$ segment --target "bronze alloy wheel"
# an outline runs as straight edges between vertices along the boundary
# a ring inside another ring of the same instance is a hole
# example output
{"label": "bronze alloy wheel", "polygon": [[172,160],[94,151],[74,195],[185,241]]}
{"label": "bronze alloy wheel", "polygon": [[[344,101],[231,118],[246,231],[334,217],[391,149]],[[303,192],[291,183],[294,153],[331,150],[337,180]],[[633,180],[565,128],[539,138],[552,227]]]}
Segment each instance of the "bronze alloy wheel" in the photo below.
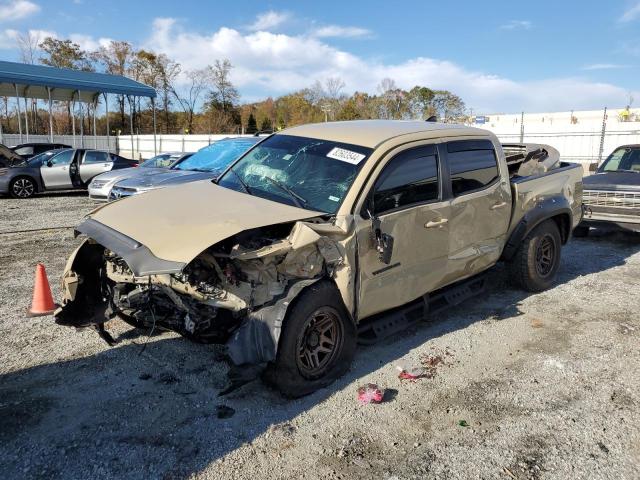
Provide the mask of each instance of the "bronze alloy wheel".
{"label": "bronze alloy wheel", "polygon": [[318,309],[307,318],[303,329],[297,340],[297,352],[296,363],[301,374],[307,378],[316,378],[324,375],[342,349],[343,335],[344,334],[342,324],[339,319],[339,314],[334,308],[326,306]]}
{"label": "bronze alloy wheel", "polygon": [[12,192],[15,197],[22,198],[27,198],[33,195],[35,188],[34,182],[27,178],[19,178],[13,182],[12,187]]}
{"label": "bronze alloy wheel", "polygon": [[547,234],[541,238],[536,250],[535,264],[537,273],[542,277],[547,277],[552,272],[555,260],[556,252],[556,247],[554,239],[551,235]]}

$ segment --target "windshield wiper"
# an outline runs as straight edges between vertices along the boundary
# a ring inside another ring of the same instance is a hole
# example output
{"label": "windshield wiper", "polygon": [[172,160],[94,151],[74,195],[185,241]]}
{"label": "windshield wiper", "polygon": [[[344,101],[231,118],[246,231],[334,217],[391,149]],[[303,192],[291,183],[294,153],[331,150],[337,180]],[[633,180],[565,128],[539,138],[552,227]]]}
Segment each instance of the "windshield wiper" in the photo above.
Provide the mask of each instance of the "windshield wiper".
{"label": "windshield wiper", "polygon": [[277,187],[286,192],[295,203],[297,207],[302,208],[306,205],[308,205],[308,201],[306,199],[295,192],[292,189],[278,181],[270,177],[266,176],[264,178]]}
{"label": "windshield wiper", "polygon": [[[236,177],[238,181],[247,194],[252,195],[251,190],[241,177],[235,170],[231,169],[228,170],[233,173]],[[215,183],[218,183],[217,179]]]}

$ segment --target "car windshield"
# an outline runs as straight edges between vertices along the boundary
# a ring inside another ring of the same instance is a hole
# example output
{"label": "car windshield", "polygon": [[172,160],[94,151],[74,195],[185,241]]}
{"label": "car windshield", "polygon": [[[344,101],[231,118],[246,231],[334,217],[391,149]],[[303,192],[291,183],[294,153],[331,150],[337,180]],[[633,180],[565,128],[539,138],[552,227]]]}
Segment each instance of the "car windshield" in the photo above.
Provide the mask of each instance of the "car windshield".
{"label": "car windshield", "polygon": [[640,173],[640,148],[619,148],[614,151],[605,161],[598,171],[600,172],[616,172],[623,171]]}
{"label": "car windshield", "polygon": [[258,141],[258,139],[250,138],[242,138],[244,139],[222,140],[218,141],[200,150],[188,158],[174,165],[171,169],[180,170],[187,170],[209,172],[219,174],[226,169],[228,165],[242,155]]}
{"label": "car windshield", "polygon": [[336,212],[365,160],[372,152],[371,148],[317,139],[277,134],[263,141],[232,166],[218,181],[219,185],[279,202],[293,205],[308,209],[332,214]]}
{"label": "car windshield", "polygon": [[160,154],[153,157],[138,165],[143,168],[167,168],[177,159],[176,155],[170,154]]}

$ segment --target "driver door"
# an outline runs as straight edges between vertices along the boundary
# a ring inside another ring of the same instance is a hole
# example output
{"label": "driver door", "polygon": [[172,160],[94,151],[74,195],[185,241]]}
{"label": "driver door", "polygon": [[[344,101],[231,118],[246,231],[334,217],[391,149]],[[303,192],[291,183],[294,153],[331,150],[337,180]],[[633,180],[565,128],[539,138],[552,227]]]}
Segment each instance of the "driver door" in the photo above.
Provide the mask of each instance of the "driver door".
{"label": "driver door", "polygon": [[74,158],[75,150],[65,150],[53,156],[47,161],[45,160],[40,168],[40,171],[44,186],[46,190],[65,189],[71,189],[73,186],[70,171],[70,166]]}
{"label": "driver door", "polygon": [[[435,145],[423,145],[418,147],[405,149],[391,158],[378,175],[369,198],[367,209],[373,213],[373,219],[366,219],[356,215],[359,255],[359,317],[363,318],[410,302],[441,286],[446,273],[449,233],[450,202],[443,198],[442,170]],[[387,244],[392,243],[391,251],[386,249],[387,257],[378,249],[381,239]]]}

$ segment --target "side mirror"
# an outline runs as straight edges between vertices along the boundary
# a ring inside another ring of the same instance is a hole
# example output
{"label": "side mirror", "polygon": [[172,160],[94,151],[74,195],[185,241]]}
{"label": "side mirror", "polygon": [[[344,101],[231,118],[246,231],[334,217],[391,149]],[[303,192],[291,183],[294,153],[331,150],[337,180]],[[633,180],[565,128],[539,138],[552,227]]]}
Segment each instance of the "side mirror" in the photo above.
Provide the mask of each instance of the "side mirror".
{"label": "side mirror", "polygon": [[390,264],[392,256],[394,240],[392,236],[382,232],[379,217],[372,216],[372,226],[376,250],[378,254],[380,261],[385,264]]}
{"label": "side mirror", "polygon": [[51,160],[47,160],[46,163],[45,163],[47,167],[52,167],[53,165],[53,164]]}

